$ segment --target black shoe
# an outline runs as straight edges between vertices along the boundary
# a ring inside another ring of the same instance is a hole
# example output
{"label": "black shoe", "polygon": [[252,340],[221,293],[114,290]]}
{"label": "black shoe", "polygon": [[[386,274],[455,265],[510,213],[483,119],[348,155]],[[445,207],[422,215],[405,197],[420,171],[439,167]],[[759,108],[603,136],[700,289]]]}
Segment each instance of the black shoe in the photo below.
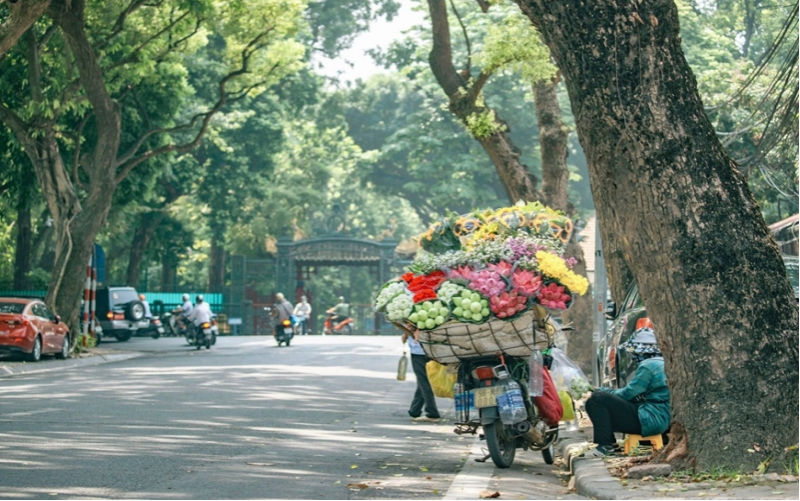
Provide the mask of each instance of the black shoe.
{"label": "black shoe", "polygon": [[600,445],[593,449],[588,451],[580,455],[580,457],[589,458],[603,458],[616,456],[617,452],[616,448],[612,446]]}

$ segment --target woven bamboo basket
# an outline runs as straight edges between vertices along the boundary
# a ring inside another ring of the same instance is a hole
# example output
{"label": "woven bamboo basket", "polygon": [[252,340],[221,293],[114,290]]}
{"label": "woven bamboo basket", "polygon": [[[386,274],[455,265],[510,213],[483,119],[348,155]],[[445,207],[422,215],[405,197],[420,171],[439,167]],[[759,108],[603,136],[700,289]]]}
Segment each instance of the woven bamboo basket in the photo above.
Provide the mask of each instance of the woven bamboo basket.
{"label": "woven bamboo basket", "polygon": [[[442,364],[450,364],[457,363],[462,359],[494,354],[498,352],[519,357],[528,357],[536,347],[541,351],[549,346],[549,337],[556,331],[545,315],[538,318],[534,310],[529,310],[510,322],[497,319],[480,324],[474,324],[452,321],[428,331],[419,330],[418,339],[425,353],[432,359]],[[396,326],[410,333],[416,330],[414,325],[394,322]]]}

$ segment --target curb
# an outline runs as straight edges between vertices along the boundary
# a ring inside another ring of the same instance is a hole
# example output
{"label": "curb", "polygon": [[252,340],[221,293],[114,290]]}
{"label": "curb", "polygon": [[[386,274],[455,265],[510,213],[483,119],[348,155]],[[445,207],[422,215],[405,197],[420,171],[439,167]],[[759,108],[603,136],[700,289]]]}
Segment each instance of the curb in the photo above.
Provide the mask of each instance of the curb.
{"label": "curb", "polygon": [[627,493],[617,478],[611,476],[603,458],[589,458],[571,457],[570,453],[577,449],[585,448],[589,443],[584,437],[575,439],[568,439],[559,444],[559,450],[563,458],[567,461],[572,478],[570,483],[575,489],[576,494],[593,499],[613,500],[624,499],[637,499],[637,496],[630,497],[623,493]]}
{"label": "curb", "polygon": [[70,369],[76,367],[90,366],[126,360],[142,356],[143,354],[139,352],[130,352],[132,353],[109,354],[100,354],[82,358],[62,360],[53,362],[47,361],[34,364],[4,365],[0,364],[0,378],[11,377],[21,375],[38,374],[58,371]]}

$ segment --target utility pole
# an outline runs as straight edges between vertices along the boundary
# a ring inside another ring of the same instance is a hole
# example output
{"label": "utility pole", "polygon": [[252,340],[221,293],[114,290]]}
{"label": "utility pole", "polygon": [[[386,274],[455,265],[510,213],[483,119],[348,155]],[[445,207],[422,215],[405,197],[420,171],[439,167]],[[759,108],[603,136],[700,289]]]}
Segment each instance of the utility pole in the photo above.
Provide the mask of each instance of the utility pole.
{"label": "utility pole", "polygon": [[599,361],[597,358],[598,347],[601,340],[605,338],[607,325],[604,311],[606,306],[607,294],[607,277],[598,220],[595,216],[595,249],[594,282],[593,290],[594,292],[594,320],[595,328],[593,332],[593,347],[592,358],[593,362],[592,375],[592,383],[595,387],[600,385]]}

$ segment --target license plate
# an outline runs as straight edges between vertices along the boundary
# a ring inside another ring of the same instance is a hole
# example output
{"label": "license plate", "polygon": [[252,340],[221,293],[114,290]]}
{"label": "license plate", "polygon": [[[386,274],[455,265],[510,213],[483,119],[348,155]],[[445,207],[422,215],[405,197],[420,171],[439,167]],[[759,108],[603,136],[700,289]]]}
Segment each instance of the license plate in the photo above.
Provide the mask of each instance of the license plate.
{"label": "license plate", "polygon": [[479,388],[474,390],[475,398],[474,396],[475,408],[483,408],[497,406],[497,402],[496,400],[497,396],[503,393],[503,388],[500,386],[495,386],[491,387]]}

